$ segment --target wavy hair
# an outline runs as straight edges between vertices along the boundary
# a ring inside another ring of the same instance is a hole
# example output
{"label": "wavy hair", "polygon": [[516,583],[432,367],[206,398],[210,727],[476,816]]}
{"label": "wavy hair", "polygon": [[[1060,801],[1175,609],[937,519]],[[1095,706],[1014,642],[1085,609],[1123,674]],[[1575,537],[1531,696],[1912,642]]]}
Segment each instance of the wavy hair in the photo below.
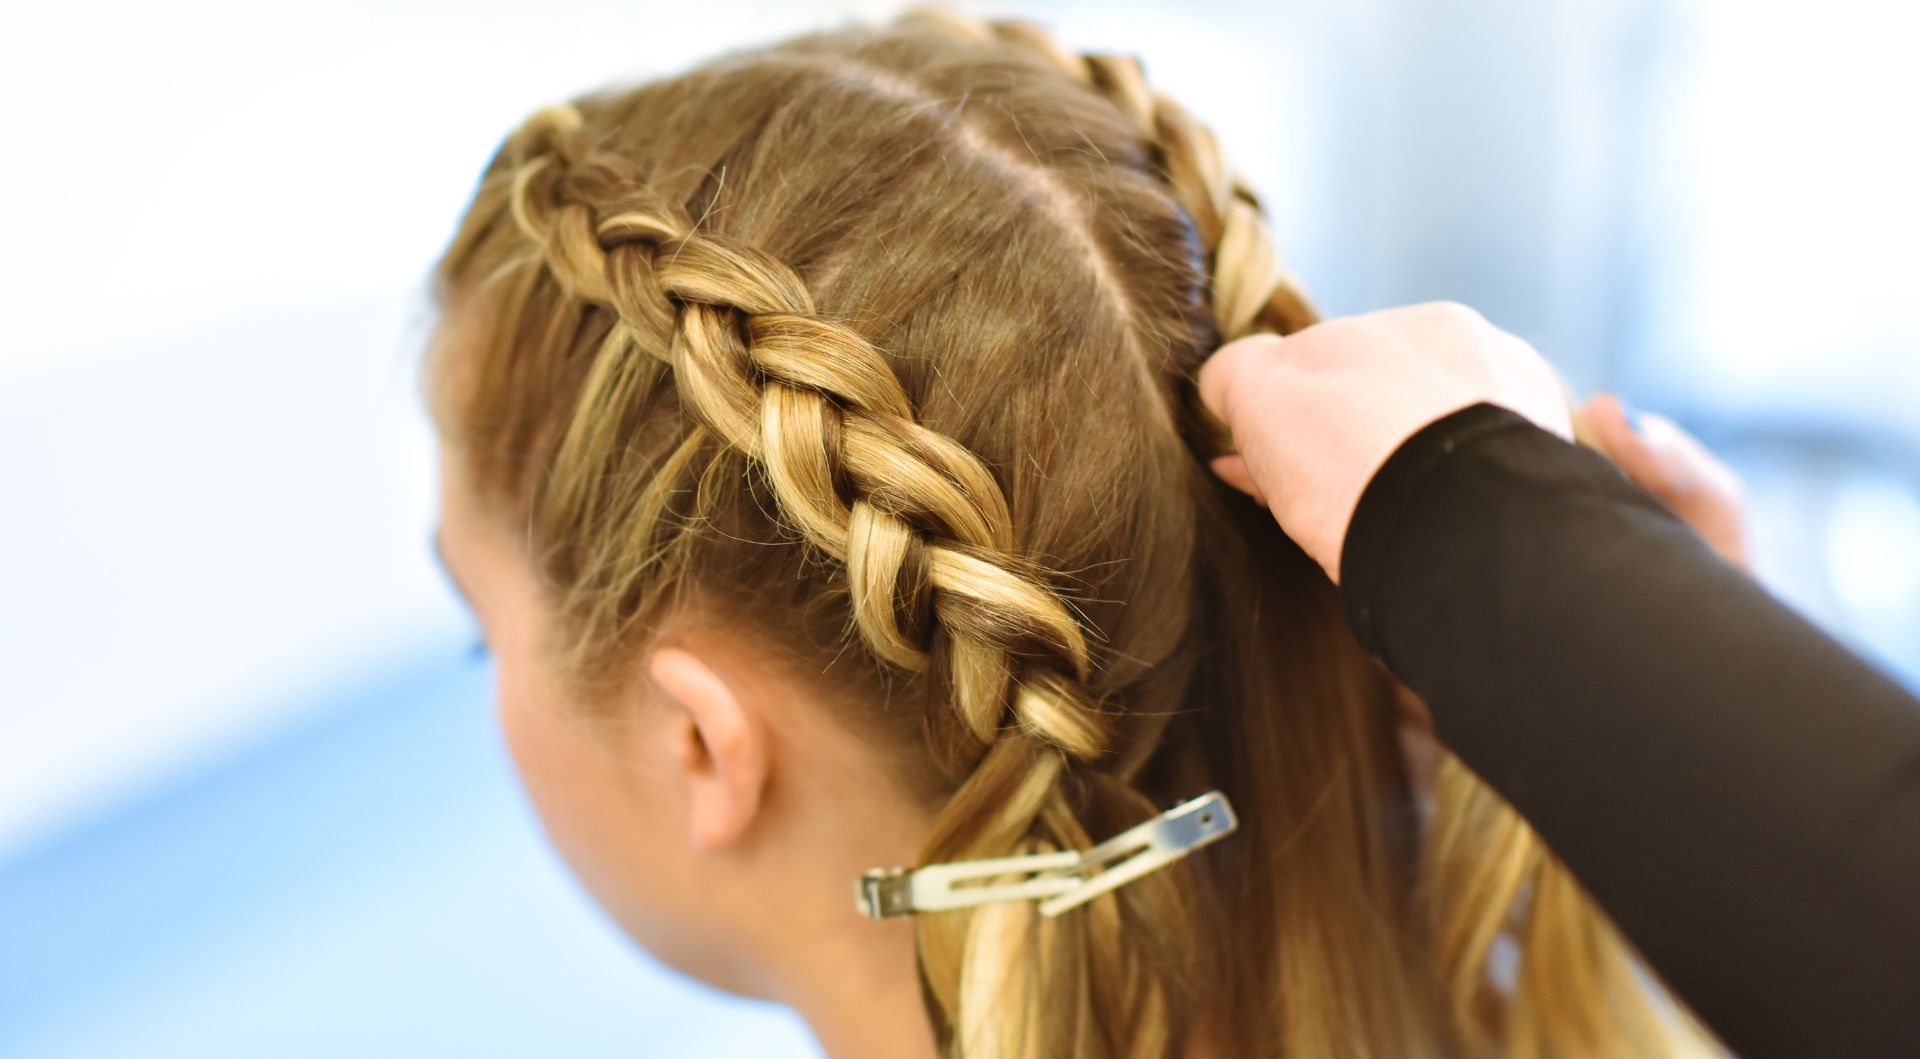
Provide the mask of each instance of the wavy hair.
{"label": "wavy hair", "polygon": [[1223,341],[1255,331],[1296,332],[1316,316],[1278,261],[1258,199],[1230,168],[1209,129],[1147,85],[1134,59],[1070,53],[1033,25],[918,11],[884,27],[837,30],[724,57],[676,78],[594,92],[535,113],[498,148],[434,276],[437,305],[474,337],[429,359],[435,417],[495,515],[521,527],[556,621],[551,655],[587,698],[622,671],[665,612],[694,605],[722,610],[803,678],[830,681],[847,714],[934,815],[925,862],[1084,846],[1211,786],[1242,807],[1238,836],[1052,920],[1022,904],[922,915],[917,966],[936,1036],[952,1057],[1175,1057],[1199,1041],[1219,1056],[1642,1055],[1669,1051],[1668,1022],[1614,932],[1519,818],[1456,762],[1443,768],[1431,827],[1423,827],[1397,750],[1391,682],[1350,637],[1334,589],[1261,510],[1207,473],[1223,438],[1194,395],[1196,368]]}

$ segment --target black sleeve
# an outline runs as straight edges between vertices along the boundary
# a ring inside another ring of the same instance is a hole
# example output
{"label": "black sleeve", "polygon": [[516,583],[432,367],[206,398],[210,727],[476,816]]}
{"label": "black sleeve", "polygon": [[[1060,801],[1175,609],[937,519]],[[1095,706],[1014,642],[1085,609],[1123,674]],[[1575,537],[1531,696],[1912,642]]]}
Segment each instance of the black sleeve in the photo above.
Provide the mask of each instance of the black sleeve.
{"label": "black sleeve", "polygon": [[1568,443],[1504,409],[1480,403],[1433,422],[1403,444],[1368,483],[1347,533],[1341,565],[1342,595],[1358,637],[1428,703],[1442,741],[1529,820],[1673,990],[1741,1056],[1920,1056],[1920,702],[1717,556],[1687,527],[1601,455]]}

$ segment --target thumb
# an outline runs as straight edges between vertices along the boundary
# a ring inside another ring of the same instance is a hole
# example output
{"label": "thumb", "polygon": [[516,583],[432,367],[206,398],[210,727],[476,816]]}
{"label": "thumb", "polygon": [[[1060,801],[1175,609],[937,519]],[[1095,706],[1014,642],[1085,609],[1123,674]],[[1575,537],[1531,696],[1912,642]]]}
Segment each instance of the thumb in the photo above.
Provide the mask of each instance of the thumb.
{"label": "thumb", "polygon": [[1201,367],[1196,382],[1202,403],[1231,429],[1236,427],[1235,415],[1240,405],[1239,397],[1251,387],[1250,378],[1258,375],[1261,369],[1277,359],[1282,339],[1274,334],[1255,334],[1229,342],[1208,357]]}
{"label": "thumb", "polygon": [[1243,457],[1236,453],[1217,457],[1210,461],[1210,467],[1214,474],[1234,488],[1248,495],[1259,504],[1266,506],[1268,501],[1249,470]]}

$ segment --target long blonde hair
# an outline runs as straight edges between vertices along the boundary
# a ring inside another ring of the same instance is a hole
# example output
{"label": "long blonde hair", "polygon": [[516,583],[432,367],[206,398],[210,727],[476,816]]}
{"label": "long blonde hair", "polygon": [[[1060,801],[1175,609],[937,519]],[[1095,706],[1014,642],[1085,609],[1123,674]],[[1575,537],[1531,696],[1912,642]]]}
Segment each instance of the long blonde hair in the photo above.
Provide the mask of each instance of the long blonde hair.
{"label": "long blonde hair", "polygon": [[1233,839],[1051,921],[1020,904],[922,916],[918,963],[928,1014],[950,1056],[1177,1056],[1198,1041],[1218,1056],[1663,1055],[1667,1032],[1619,939],[1517,815],[1455,762],[1443,767],[1431,828],[1422,828],[1397,750],[1391,683],[1350,637],[1333,588],[1265,513],[1207,473],[1221,440],[1193,394],[1196,367],[1222,341],[1255,331],[1295,332],[1316,316],[1278,263],[1259,204],[1202,124],[1148,87],[1135,60],[1067,52],[1036,27],[929,12],[730,55],[674,79],[598,91],[535,114],[497,150],[435,275],[438,304],[478,336],[430,362],[435,416],[497,516],[521,525],[559,627],[553,657],[587,694],[617,676],[662,613],[693,600],[723,609],[799,672],[831,682],[849,715],[934,815],[926,862],[1083,846],[1211,786],[1226,790],[1244,821]]}

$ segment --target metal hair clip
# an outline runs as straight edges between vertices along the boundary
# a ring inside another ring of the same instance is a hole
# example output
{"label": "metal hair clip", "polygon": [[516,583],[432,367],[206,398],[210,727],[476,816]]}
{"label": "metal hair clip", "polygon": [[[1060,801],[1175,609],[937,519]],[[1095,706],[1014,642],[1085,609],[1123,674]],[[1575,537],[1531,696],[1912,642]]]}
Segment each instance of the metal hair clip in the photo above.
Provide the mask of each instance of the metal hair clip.
{"label": "metal hair clip", "polygon": [[[1005,901],[1043,898],[1037,910],[1051,918],[1149,873],[1233,832],[1239,823],[1225,795],[1217,789],[1176,806],[1086,851],[1065,851],[928,865],[914,870],[899,868],[871,870],[856,881],[856,907],[866,916],[877,919]],[[1027,876],[1016,881],[993,884],[975,881],[1004,876]]]}

